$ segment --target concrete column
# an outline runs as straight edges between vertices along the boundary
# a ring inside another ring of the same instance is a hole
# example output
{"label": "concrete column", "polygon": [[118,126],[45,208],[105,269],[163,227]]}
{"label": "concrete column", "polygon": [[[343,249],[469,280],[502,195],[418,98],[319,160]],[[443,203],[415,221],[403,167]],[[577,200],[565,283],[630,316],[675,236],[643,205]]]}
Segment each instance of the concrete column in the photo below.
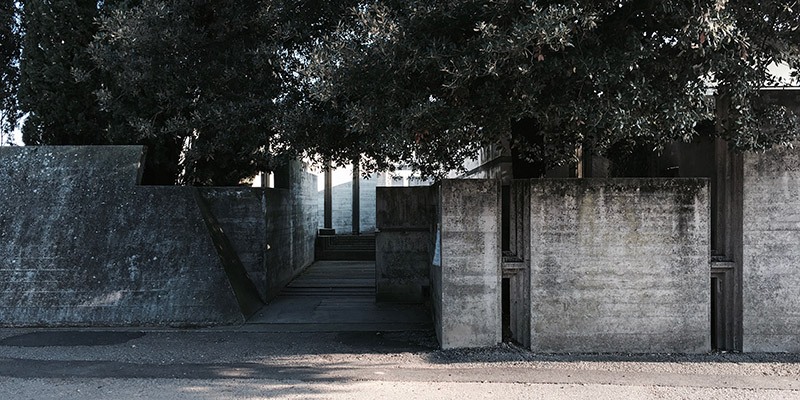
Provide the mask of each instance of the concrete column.
{"label": "concrete column", "polygon": [[356,235],[360,234],[360,175],[359,160],[357,157],[353,164],[353,173],[352,196],[352,233]]}
{"label": "concrete column", "polygon": [[435,261],[431,275],[434,286],[434,305],[436,330],[442,349],[491,346],[501,342],[501,214],[500,180],[465,180],[444,180],[440,186],[440,203],[439,244],[441,262]]}
{"label": "concrete column", "polygon": [[320,234],[325,235],[334,235],[335,231],[332,226],[332,167],[329,161],[325,166],[324,181],[325,179],[324,188],[324,228],[320,230]]}

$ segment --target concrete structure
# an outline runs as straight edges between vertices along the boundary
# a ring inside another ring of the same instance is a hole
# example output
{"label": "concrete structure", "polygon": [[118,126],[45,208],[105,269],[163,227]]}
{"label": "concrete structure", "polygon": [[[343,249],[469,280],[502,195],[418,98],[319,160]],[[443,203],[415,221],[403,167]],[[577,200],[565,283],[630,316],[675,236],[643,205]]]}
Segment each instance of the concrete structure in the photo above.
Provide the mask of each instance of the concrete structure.
{"label": "concrete structure", "polygon": [[[353,234],[353,196],[354,190],[353,179],[331,187],[331,225],[336,234]],[[375,231],[375,190],[380,180],[376,174],[368,179],[360,179],[358,188],[359,198],[359,209],[360,233],[371,233]],[[324,191],[319,190],[317,194],[319,228],[324,228]]]}
{"label": "concrete structure", "polygon": [[701,180],[643,179],[547,180],[521,182],[530,185],[529,215],[531,219],[515,218],[529,234],[530,248],[523,250],[529,271],[530,330],[529,337],[519,338],[537,352],[670,352],[693,353],[710,351],[709,310],[709,210],[707,181]]}
{"label": "concrete structure", "polygon": [[780,148],[761,154],[748,154],[744,159],[743,262],[743,309],[744,351],[791,352],[800,352],[800,152],[796,149]]}
{"label": "concrete structure", "polygon": [[444,349],[453,348],[490,346],[501,342],[501,298],[500,199],[500,182],[496,180],[444,180],[438,185],[437,242],[431,272],[432,296],[435,324],[440,344]]}
{"label": "concrete structure", "polygon": [[[317,224],[313,198],[314,178],[294,179],[295,183],[309,187],[304,192],[295,190],[227,189],[199,189],[188,187],[138,187],[144,153],[140,146],[90,147],[0,147],[0,324],[54,326],[65,325],[200,325],[237,323],[256,311],[274,288],[282,286],[313,257],[313,240]],[[267,247],[289,234],[293,246]],[[289,220],[270,218],[268,210],[276,209]],[[285,196],[287,204],[276,204],[274,197]],[[292,213],[293,205],[312,212]]]}
{"label": "concrete structure", "polygon": [[420,303],[427,300],[429,296],[430,281],[429,276],[434,244],[436,202],[433,197],[434,190],[430,185],[416,187],[378,187],[376,197],[376,220],[377,230],[375,235],[376,247],[381,250],[376,253],[376,299],[380,302]]}

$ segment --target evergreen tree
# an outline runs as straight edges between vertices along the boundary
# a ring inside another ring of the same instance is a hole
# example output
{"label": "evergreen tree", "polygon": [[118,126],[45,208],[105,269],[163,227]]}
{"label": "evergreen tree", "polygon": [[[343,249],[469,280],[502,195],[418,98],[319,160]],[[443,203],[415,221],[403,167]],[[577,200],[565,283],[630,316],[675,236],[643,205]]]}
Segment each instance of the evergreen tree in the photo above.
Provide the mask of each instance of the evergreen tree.
{"label": "evergreen tree", "polygon": [[[795,68],[800,66],[800,4],[796,1],[768,0],[605,0],[531,1],[509,0],[377,0],[365,2],[307,58],[301,109],[292,111],[291,124],[300,130],[321,125],[335,114],[306,112],[309,103],[346,117],[347,141],[317,140],[311,132],[296,135],[295,145],[346,157],[360,152],[380,164],[407,161],[425,174],[440,174],[458,167],[485,144],[502,143],[527,159],[563,163],[573,158],[578,145],[601,153],[625,143],[628,148],[659,148],[674,140],[693,140],[697,122],[715,118],[710,93],[729,101],[732,121],[721,134],[739,149],[756,150],[795,140],[800,121],[783,106],[758,104],[758,88],[776,81],[767,71],[771,62],[783,62]],[[530,126],[535,135],[511,135],[521,122]]]}
{"label": "evergreen tree", "polygon": [[17,15],[17,3],[13,0],[0,0],[0,145],[9,142],[11,131],[15,128],[19,114],[16,102],[16,92],[18,84],[19,74],[18,68],[20,45],[20,34]]}
{"label": "evergreen tree", "polygon": [[96,1],[76,0],[24,0],[21,17],[24,35],[22,41],[22,53],[20,61],[20,84],[17,96],[21,111],[28,114],[22,129],[24,142],[29,145],[54,144],[68,144],[73,145],[110,143],[107,133],[108,115],[100,109],[95,92],[102,86],[101,79],[87,51],[99,26],[97,22],[102,4]]}
{"label": "evergreen tree", "polygon": [[285,87],[293,76],[285,61],[336,23],[340,7],[346,7],[347,2],[219,0],[145,0],[137,7],[111,12],[102,19],[103,27],[91,49],[94,61],[109,78],[98,92],[103,106],[113,117],[110,133],[114,140],[156,141],[158,151],[167,151],[172,158],[181,153],[179,181],[186,184],[207,185],[235,184],[259,171],[272,169],[274,154],[292,153],[284,143],[286,138],[276,126],[279,118],[278,104],[285,99]]}

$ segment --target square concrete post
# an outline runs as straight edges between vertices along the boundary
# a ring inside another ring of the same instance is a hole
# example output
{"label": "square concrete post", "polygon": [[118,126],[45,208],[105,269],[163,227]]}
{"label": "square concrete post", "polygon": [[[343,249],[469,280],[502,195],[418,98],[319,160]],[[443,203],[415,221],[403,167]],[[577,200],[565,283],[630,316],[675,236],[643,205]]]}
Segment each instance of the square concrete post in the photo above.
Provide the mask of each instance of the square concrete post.
{"label": "square concrete post", "polygon": [[435,261],[433,275],[435,280],[434,297],[437,335],[443,349],[490,346],[497,344],[502,340],[501,281],[501,193],[500,180],[446,180],[441,183],[440,190],[440,262]]}

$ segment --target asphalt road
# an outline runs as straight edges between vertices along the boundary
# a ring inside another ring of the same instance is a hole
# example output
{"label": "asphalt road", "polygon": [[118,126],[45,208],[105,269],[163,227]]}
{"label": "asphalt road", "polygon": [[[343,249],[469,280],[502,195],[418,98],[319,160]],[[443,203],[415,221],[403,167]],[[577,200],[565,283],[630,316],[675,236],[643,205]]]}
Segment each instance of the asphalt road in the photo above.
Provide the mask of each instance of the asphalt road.
{"label": "asphalt road", "polygon": [[800,399],[800,356],[784,354],[719,354],[697,355],[654,354],[587,354],[557,355],[535,354],[511,345],[500,345],[490,349],[440,351],[430,331],[392,332],[263,332],[229,328],[194,330],[132,330],[60,329],[54,330],[0,329],[0,399],[241,399],[281,398],[342,399],[358,398],[393,399],[469,399],[474,398],[539,399],[701,398],[706,399]]}

